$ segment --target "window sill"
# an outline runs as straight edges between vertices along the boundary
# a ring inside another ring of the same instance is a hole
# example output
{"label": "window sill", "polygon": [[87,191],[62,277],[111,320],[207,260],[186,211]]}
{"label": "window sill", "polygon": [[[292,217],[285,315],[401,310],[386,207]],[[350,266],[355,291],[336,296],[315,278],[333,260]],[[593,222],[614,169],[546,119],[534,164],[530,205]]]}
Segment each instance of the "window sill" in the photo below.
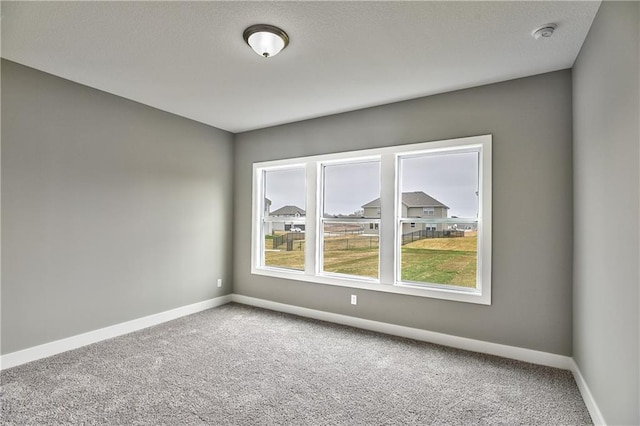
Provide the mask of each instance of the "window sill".
{"label": "window sill", "polygon": [[453,289],[434,287],[429,287],[404,283],[400,284],[384,283],[375,282],[372,280],[351,278],[326,275],[309,275],[302,271],[292,271],[273,268],[252,268],[252,274],[269,277],[283,279],[306,282],[317,284],[329,285],[403,295],[477,304],[486,305],[491,305],[491,300],[490,295],[484,294],[478,290],[473,290]]}

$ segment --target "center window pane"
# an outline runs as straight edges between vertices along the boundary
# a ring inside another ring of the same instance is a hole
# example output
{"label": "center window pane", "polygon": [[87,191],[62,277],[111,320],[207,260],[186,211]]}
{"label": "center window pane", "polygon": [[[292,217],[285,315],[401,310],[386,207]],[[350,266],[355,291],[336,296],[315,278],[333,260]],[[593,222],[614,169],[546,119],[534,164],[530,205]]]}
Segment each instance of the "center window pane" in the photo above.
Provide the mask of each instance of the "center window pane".
{"label": "center window pane", "polygon": [[[322,258],[323,272],[358,276],[377,279],[379,275],[379,215],[380,192],[380,161],[361,161],[357,162],[325,165],[324,169],[322,234],[323,242]],[[377,208],[368,205],[377,203]]]}

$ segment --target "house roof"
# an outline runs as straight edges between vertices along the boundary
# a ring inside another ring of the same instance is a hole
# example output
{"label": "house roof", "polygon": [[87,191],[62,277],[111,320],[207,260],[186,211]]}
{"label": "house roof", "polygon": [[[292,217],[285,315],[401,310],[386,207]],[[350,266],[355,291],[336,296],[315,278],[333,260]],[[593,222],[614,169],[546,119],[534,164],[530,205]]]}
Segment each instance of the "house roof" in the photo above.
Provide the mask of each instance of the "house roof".
{"label": "house roof", "polygon": [[297,214],[301,216],[303,216],[306,214],[305,210],[293,205],[286,205],[276,210],[271,212],[272,217],[273,216],[294,216]]}
{"label": "house roof", "polygon": [[[402,193],[402,203],[408,207],[443,207],[449,210],[449,207],[432,197],[425,193],[421,191],[416,191],[414,192],[406,192]],[[380,207],[380,198],[378,198],[362,206],[363,208]]]}

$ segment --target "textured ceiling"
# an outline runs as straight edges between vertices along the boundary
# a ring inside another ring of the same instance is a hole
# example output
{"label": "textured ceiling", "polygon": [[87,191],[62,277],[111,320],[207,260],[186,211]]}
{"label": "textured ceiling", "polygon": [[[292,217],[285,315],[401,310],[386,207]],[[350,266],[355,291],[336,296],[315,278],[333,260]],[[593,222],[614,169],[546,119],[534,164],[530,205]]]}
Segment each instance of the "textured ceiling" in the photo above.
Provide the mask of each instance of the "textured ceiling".
{"label": "textured ceiling", "polygon": [[[1,2],[2,25],[2,57],[86,85],[233,132],[238,132],[505,80],[572,67],[601,2],[540,1],[536,2],[241,2]],[[266,23],[280,26],[290,35],[291,43],[279,56],[267,59],[258,56],[245,44],[241,34],[248,25]],[[536,27],[553,21],[559,26],[552,38],[536,41],[530,34]]]}

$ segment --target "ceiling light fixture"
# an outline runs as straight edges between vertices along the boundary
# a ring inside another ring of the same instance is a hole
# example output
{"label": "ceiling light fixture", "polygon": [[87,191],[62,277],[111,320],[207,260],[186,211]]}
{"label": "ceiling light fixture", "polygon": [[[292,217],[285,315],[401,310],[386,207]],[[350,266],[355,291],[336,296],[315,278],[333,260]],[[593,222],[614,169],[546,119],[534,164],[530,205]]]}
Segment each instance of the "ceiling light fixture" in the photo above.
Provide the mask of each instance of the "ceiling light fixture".
{"label": "ceiling light fixture", "polygon": [[288,35],[281,29],[272,25],[262,24],[253,25],[244,30],[243,37],[244,39],[251,48],[258,54],[266,58],[276,55],[288,45],[289,41]]}
{"label": "ceiling light fixture", "polygon": [[545,38],[550,38],[553,34],[555,30],[557,27],[557,25],[553,23],[549,23],[542,26],[536,29],[532,32],[532,36],[536,39]]}

